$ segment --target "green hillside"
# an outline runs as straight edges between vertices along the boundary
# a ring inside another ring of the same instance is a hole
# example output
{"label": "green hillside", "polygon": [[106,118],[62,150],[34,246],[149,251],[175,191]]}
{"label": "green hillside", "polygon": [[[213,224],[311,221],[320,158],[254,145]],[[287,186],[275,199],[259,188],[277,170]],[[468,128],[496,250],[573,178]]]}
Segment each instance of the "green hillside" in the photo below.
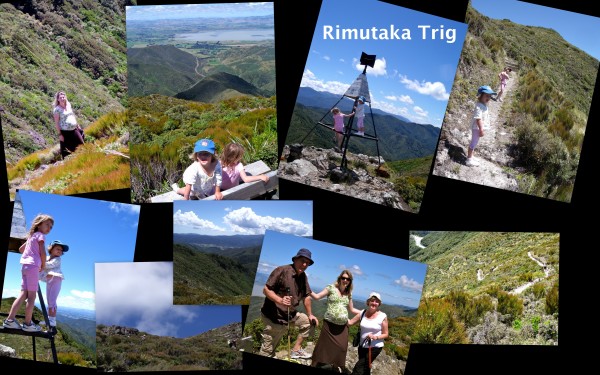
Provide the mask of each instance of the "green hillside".
{"label": "green hillside", "polygon": [[[86,367],[96,367],[96,358],[93,343],[90,345],[90,337],[87,337],[79,328],[69,326],[68,323],[61,322],[59,317],[55,339],[55,343],[58,359],[60,363],[70,365]],[[33,359],[32,344],[32,339],[27,336],[5,334],[0,329],[0,344],[13,348],[16,352],[17,358],[32,360]],[[50,345],[50,341],[46,339],[36,338],[36,346],[37,360],[45,362],[53,362]],[[4,313],[8,313],[15,299],[15,297],[3,298],[1,302],[0,311]],[[33,319],[39,321],[43,321],[43,315],[40,309],[34,307]],[[25,305],[24,303],[16,315],[24,315]],[[18,319],[21,323],[23,319]]]}
{"label": "green hillside", "polygon": [[559,233],[493,232],[428,232],[420,243],[426,248],[411,247],[410,260],[427,263],[428,270],[417,320],[419,342],[465,342],[493,344],[532,344],[557,345],[558,318]]}
{"label": "green hillside", "polygon": [[195,84],[200,78],[195,71],[197,60],[195,56],[171,45],[155,45],[142,48],[127,48],[128,81],[129,83],[128,92],[130,96],[142,96],[152,94],[158,94],[174,96],[178,93],[187,89]]}
{"label": "green hillside", "polygon": [[[423,157],[432,154],[435,150],[440,130],[430,125],[422,125],[405,122],[393,116],[374,114],[377,134],[379,141],[379,152],[386,162]],[[292,116],[286,139],[286,144],[292,144],[300,142],[303,138],[307,137],[303,143],[317,147],[330,148],[334,147],[333,131],[327,128],[315,124],[327,113],[328,109],[309,107],[296,103]],[[377,155],[376,141],[357,138],[352,138],[348,150],[356,154]],[[371,119],[369,115],[365,119],[365,126],[367,134],[373,134],[373,128]],[[327,115],[324,121],[332,123],[331,115]],[[314,128],[313,133],[308,134]]]}
{"label": "green hillside", "polygon": [[[446,113],[457,116],[466,113],[471,113],[477,87],[487,83],[496,89],[499,85],[498,73],[509,63],[515,66],[514,77],[518,79],[515,99],[509,103],[504,103],[503,108],[506,117],[501,125],[514,135],[515,144],[510,149],[516,164],[513,168],[519,172],[519,191],[525,193],[563,201],[570,201],[599,65],[599,61],[566,41],[556,31],[546,28],[519,25],[508,20],[495,20],[481,14],[470,6],[465,17],[469,26]],[[444,132],[454,128],[460,129],[461,124],[450,124],[444,127]]]}
{"label": "green hillside", "polygon": [[105,114],[87,127],[85,131],[86,143],[78,147],[76,152],[62,160],[58,143],[29,155],[7,168],[10,195],[13,197],[17,189],[22,189],[57,194],[72,194],[130,188],[129,135],[126,111]]}
{"label": "green hillside", "polygon": [[220,101],[245,95],[254,96],[264,96],[262,92],[253,85],[237,76],[223,72],[219,72],[210,75],[202,79],[192,87],[175,95],[176,98],[201,102],[210,103],[216,103]]}
{"label": "green hillside", "polygon": [[160,95],[149,96],[130,98],[128,112],[131,131],[131,184],[133,201],[144,202],[151,196],[170,191],[170,185],[175,182],[181,183],[183,172],[192,162],[189,156],[193,150],[193,145],[199,138],[209,138],[216,142],[218,154],[226,144],[233,141],[243,144],[246,150],[242,163],[247,164],[261,159],[273,169],[277,168],[277,135],[276,102],[275,98],[243,97],[225,100],[215,104],[193,102]]}
{"label": "green hillside", "polygon": [[[174,278],[173,303],[186,305],[195,304],[248,304],[248,299],[251,291],[258,260],[259,249],[238,250],[245,264],[232,257],[215,254],[204,253],[186,245],[174,244],[173,249],[173,268]],[[247,254],[247,253],[255,255],[253,262]],[[249,267],[254,267],[252,271]]]}
{"label": "green hillside", "polygon": [[123,106],[126,102],[127,80],[124,1],[99,2],[90,0],[72,1],[59,1],[41,0],[0,4],[0,26],[2,33],[0,40],[0,89],[3,93],[1,103],[6,112],[2,117],[4,146],[7,164],[9,168],[26,155],[48,147],[57,142],[56,132],[52,115],[52,103],[54,94],[61,89],[66,92],[81,125],[85,127],[107,113],[123,110]]}
{"label": "green hillside", "polygon": [[205,66],[204,71],[208,74],[219,72],[226,72],[238,76],[258,88],[268,96],[275,95],[275,50],[273,41],[265,41],[249,46],[237,46],[223,50],[215,58],[211,60],[211,64]]}
{"label": "green hillside", "polygon": [[142,331],[126,327],[98,325],[96,330],[98,366],[98,371],[104,372],[177,371],[206,370],[242,370],[242,353],[229,348],[226,340],[239,338],[241,333],[241,323],[236,323],[213,329],[198,335],[186,338],[178,338],[152,335]]}

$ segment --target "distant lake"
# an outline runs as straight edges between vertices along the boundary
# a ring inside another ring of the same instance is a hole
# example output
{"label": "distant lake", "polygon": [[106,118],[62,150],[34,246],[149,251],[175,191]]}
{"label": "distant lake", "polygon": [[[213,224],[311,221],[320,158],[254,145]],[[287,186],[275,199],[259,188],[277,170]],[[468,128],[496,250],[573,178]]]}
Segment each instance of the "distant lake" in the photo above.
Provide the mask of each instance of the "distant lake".
{"label": "distant lake", "polygon": [[194,41],[208,41],[231,40],[249,40],[253,41],[274,39],[274,34],[273,30],[257,29],[245,29],[241,30],[226,30],[206,31],[191,33],[176,34],[175,39],[184,39]]}

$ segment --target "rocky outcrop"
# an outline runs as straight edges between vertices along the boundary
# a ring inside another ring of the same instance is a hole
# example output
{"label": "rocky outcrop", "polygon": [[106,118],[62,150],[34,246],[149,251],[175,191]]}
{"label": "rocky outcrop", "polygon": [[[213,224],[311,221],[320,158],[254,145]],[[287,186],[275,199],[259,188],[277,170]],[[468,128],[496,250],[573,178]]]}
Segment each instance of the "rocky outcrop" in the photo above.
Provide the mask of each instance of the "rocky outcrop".
{"label": "rocky outcrop", "polygon": [[111,326],[104,326],[99,330],[103,333],[110,336],[111,335],[122,335],[127,336],[138,335],[139,331],[138,329],[134,328],[113,325]]}
{"label": "rocky outcrop", "polygon": [[298,145],[285,145],[278,170],[278,177],[364,200],[394,208],[413,212],[394,188],[394,183],[376,175],[376,171],[380,164],[384,163],[383,158],[379,157],[379,163],[377,157],[347,152],[348,168],[344,170],[339,168],[342,158],[342,154],[332,149],[325,149],[311,146],[305,147]]}
{"label": "rocky outcrop", "polygon": [[[407,362],[396,359],[389,355],[383,350],[379,356],[372,362],[371,375],[400,375],[404,374],[406,363]],[[351,373],[358,359],[358,350],[349,343],[346,358],[345,368],[340,370],[345,373]],[[283,360],[288,360],[288,354],[287,350],[276,352],[276,358]],[[311,359],[290,359],[293,363],[298,363],[309,366],[311,365]],[[314,345],[312,342],[308,342],[305,349],[308,353],[312,353],[314,349]]]}
{"label": "rocky outcrop", "polygon": [[13,348],[0,344],[0,357],[7,357],[16,358],[16,352]]}

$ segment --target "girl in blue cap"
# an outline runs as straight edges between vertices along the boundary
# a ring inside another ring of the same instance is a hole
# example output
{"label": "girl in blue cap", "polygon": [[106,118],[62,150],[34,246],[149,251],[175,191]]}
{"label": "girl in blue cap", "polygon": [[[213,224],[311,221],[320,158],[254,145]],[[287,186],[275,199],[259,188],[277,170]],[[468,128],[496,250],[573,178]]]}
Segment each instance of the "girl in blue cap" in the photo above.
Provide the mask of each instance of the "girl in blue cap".
{"label": "girl in blue cap", "polygon": [[489,86],[480,86],[478,89],[478,100],[473,113],[471,126],[472,134],[471,142],[468,148],[468,152],[466,162],[466,166],[476,166],[480,163],[473,158],[474,151],[478,143],[480,137],[484,137],[484,130],[488,129],[490,125],[489,113],[487,105],[491,98],[491,95],[496,94]]}
{"label": "girl in blue cap", "polygon": [[50,326],[55,328],[56,324],[57,302],[57,298],[60,292],[62,281],[64,278],[61,268],[61,256],[69,250],[69,246],[55,239],[48,247],[49,260],[47,261],[44,269],[40,272],[39,279],[44,282],[46,282],[46,295],[48,310],[48,317]]}
{"label": "girl in blue cap", "polygon": [[191,157],[195,162],[185,170],[183,176],[184,188],[179,188],[174,185],[173,187],[177,193],[183,195],[185,200],[194,199],[202,199],[214,194],[217,201],[222,199],[221,187],[222,179],[222,168],[220,163],[215,154],[215,143],[209,139],[200,139],[195,143],[194,152]]}

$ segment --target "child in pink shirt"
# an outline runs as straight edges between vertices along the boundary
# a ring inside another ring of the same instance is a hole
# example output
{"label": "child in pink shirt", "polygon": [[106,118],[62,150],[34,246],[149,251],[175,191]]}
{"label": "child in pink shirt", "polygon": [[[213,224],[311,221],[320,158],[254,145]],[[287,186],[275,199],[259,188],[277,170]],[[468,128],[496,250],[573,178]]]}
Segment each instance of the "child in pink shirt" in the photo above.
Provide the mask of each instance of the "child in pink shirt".
{"label": "child in pink shirt", "polygon": [[240,182],[240,177],[244,183],[261,180],[265,183],[269,181],[269,177],[265,175],[251,176],[247,175],[241,162],[245,151],[243,147],[236,143],[230,143],[225,146],[221,157],[222,173],[221,189],[224,190],[237,186]]}
{"label": "child in pink shirt", "polygon": [[[21,266],[22,278],[21,292],[18,298],[13,302],[8,316],[3,323],[4,328],[15,329],[21,329],[28,332],[40,332],[42,327],[32,322],[32,318],[35,300],[38,287],[38,275],[46,266],[46,257],[44,243],[45,237],[51,230],[54,224],[54,220],[50,215],[40,214],[33,220],[26,242],[20,246],[19,250],[22,254],[20,261]],[[18,311],[26,299],[25,316],[23,325],[19,324],[15,318]]]}
{"label": "child in pink shirt", "polygon": [[340,109],[336,107],[331,110],[333,115],[334,123],[334,129],[335,133],[336,145],[337,150],[341,150],[344,132],[344,117],[351,117],[355,113],[348,114],[344,114],[339,110]]}

